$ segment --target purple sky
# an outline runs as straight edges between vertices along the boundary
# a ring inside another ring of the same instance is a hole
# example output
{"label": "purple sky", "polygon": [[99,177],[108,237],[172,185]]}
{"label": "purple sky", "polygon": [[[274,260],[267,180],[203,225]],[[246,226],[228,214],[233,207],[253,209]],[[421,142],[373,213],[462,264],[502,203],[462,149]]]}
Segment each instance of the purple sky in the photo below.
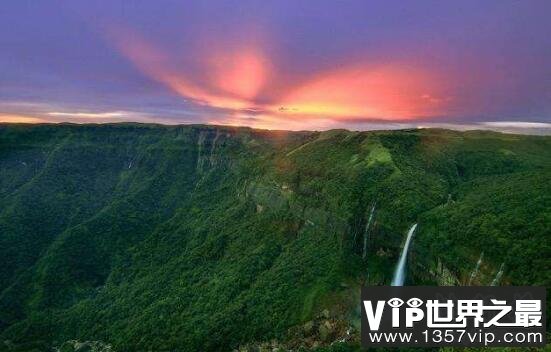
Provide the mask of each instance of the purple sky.
{"label": "purple sky", "polygon": [[134,121],[168,123],[215,123],[286,129],[321,129],[341,127],[355,129],[420,126],[474,127],[510,130],[526,127],[539,130],[551,128],[551,0],[505,1],[300,1],[294,0],[230,1],[20,0],[2,0],[0,15],[0,121],[101,122]]}

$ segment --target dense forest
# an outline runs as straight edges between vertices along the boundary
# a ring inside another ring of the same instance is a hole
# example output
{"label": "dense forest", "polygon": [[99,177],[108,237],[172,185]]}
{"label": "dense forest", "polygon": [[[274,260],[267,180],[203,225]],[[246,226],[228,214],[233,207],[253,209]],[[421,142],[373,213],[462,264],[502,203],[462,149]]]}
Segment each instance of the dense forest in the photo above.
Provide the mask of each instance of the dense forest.
{"label": "dense forest", "polygon": [[462,132],[434,129],[357,132],[338,130],[322,132],[292,132],[195,125],[171,126],[137,124],[69,125],[0,125],[0,350],[15,351],[174,351],[290,350],[357,351],[359,286],[388,284],[409,226],[418,223],[408,264],[407,284],[474,285],[551,285],[551,137],[514,135],[483,131]]}

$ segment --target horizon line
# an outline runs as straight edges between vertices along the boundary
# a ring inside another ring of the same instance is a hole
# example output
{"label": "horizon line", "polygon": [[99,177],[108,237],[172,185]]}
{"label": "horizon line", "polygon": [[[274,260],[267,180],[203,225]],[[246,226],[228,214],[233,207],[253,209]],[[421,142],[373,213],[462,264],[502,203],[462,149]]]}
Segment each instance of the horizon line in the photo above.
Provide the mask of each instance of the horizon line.
{"label": "horizon line", "polygon": [[537,122],[522,122],[502,121],[471,123],[389,123],[369,123],[373,127],[381,125],[377,128],[358,129],[350,128],[304,129],[280,129],[258,128],[245,125],[220,124],[212,123],[171,123],[139,121],[126,121],[82,122],[68,121],[18,122],[0,121],[0,126],[5,126],[9,125],[20,126],[70,125],[79,126],[138,125],[148,126],[170,127],[199,126],[219,128],[248,129],[258,131],[281,132],[316,132],[339,131],[360,132],[393,131],[422,130],[445,130],[459,132],[490,132],[515,135],[546,136],[551,136],[551,123]]}

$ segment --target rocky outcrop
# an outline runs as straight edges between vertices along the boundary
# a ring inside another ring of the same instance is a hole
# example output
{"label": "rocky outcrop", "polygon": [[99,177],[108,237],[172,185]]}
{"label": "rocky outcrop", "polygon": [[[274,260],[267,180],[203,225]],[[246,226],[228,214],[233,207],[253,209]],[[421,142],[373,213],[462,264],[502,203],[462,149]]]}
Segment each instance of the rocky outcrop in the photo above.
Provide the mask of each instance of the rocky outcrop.
{"label": "rocky outcrop", "polygon": [[54,351],[59,352],[114,352],[111,345],[104,343],[100,341],[87,341],[81,342],[77,340],[69,340],[64,343],[60,346],[54,349]]}
{"label": "rocky outcrop", "polygon": [[323,310],[315,319],[308,321],[301,325],[289,329],[287,338],[283,341],[274,340],[262,342],[253,342],[239,347],[233,352],[287,352],[301,350],[308,350],[340,343],[355,342],[359,342],[359,332],[341,317],[334,316],[327,310]]}
{"label": "rocky outcrop", "polygon": [[436,264],[436,268],[429,271],[432,277],[437,283],[440,286],[455,286],[459,285],[460,280],[459,280],[458,276],[454,273],[442,262],[439,257]]}

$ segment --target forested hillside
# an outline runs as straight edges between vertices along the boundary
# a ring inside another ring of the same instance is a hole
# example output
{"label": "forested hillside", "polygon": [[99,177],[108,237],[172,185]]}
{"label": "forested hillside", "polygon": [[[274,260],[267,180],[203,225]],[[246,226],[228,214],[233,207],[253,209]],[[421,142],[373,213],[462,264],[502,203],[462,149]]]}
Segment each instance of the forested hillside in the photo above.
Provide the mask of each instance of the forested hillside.
{"label": "forested hillside", "polygon": [[[0,350],[18,351],[75,350],[73,339],[111,346],[113,351],[224,351],[265,344],[340,351],[357,348],[357,300],[361,284],[388,285],[407,229],[415,222],[419,224],[408,266],[408,284],[535,285],[551,286],[551,138],[476,131],[420,130],[358,132],[335,130],[324,132],[280,132],[227,127],[118,124],[110,125],[0,125]],[[473,272],[480,257],[483,263]]]}

